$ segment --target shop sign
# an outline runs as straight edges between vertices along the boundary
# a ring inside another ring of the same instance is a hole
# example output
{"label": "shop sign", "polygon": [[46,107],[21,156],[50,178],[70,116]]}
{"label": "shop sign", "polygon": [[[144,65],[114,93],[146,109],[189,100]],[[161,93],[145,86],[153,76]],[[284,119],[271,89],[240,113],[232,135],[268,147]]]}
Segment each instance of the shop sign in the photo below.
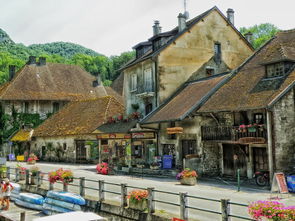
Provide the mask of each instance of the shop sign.
{"label": "shop sign", "polygon": [[97,135],[97,139],[130,139],[131,137],[131,135],[129,134],[123,134],[113,133],[111,134],[99,134]]}
{"label": "shop sign", "polygon": [[183,128],[181,127],[174,127],[170,128],[167,128],[166,130],[167,134],[179,134],[183,133]]}
{"label": "shop sign", "polygon": [[238,143],[243,144],[250,144],[252,143],[255,144],[253,143],[258,144],[264,144],[266,142],[265,138],[257,137],[243,137],[245,138],[240,138],[238,141]]}
{"label": "shop sign", "polygon": [[132,138],[135,139],[141,139],[139,138],[146,139],[151,139],[155,138],[155,133],[153,132],[139,132],[137,133],[132,133]]}

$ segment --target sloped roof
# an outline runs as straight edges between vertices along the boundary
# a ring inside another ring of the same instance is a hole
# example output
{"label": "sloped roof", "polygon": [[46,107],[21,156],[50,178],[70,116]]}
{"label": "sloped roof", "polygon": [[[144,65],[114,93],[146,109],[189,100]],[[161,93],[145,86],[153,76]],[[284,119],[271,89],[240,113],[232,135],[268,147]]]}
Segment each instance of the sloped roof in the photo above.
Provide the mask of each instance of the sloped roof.
{"label": "sloped roof", "polygon": [[97,128],[95,132],[98,133],[128,133],[130,129],[136,126],[137,120],[131,120],[127,122],[125,122],[107,123],[102,125]]}
{"label": "sloped roof", "polygon": [[33,129],[22,129],[18,131],[10,140],[10,141],[15,142],[23,142],[30,141],[33,133]]}
{"label": "sloped roof", "polygon": [[154,110],[154,111],[141,121],[141,123],[146,124],[159,122],[170,121],[174,121],[181,120],[188,116],[192,112],[197,110],[208,97],[210,97],[212,93],[220,87],[220,86],[228,76],[228,74],[217,75],[212,77],[199,80],[187,83],[181,88],[173,95],[162,105],[158,108]]}
{"label": "sloped roof", "polygon": [[278,34],[262,47],[241,66],[236,71],[232,76],[231,80],[220,88],[199,110],[198,112],[236,111],[250,109],[265,108],[277,97],[295,82],[295,71],[293,67],[289,73],[283,77],[269,78],[265,78],[265,67],[263,64],[286,60],[291,60],[295,61],[295,30],[279,32]]}
{"label": "sloped roof", "polygon": [[1,89],[0,86],[0,100],[69,100],[93,97],[106,96],[106,92],[103,86],[93,87],[92,83],[96,78],[78,66],[74,65],[60,64],[48,63],[45,65],[32,64],[23,66],[16,74],[14,78]]}
{"label": "sloped roof", "polygon": [[124,112],[124,106],[112,96],[107,96],[99,98],[77,101],[73,101],[68,104],[58,112],[45,121],[45,122],[35,129],[33,137],[63,136],[70,135],[90,134],[98,127],[106,122],[108,117],[125,113]]}
{"label": "sloped roof", "polygon": [[250,48],[254,50],[252,46],[245,38],[235,27],[235,26],[231,24],[223,14],[218,8],[219,7],[215,6],[210,9],[199,15],[186,22],[186,28],[180,32],[178,31],[178,27],[176,27],[169,31],[161,33],[159,33],[159,35],[151,37],[149,40],[152,40],[160,36],[164,36],[168,35],[173,37],[168,41],[168,42],[155,51],[150,50],[145,54],[141,57],[133,59],[128,62],[123,66],[119,69],[121,70],[125,69],[134,65],[149,58],[157,56],[159,53],[171,44],[179,37],[190,29],[191,29],[192,26],[196,24],[213,11],[216,10],[235,31],[240,37]]}
{"label": "sloped roof", "polygon": [[124,101],[123,96],[118,93],[112,88],[108,86],[105,86],[105,89],[108,96],[113,96],[123,105],[124,105]]}

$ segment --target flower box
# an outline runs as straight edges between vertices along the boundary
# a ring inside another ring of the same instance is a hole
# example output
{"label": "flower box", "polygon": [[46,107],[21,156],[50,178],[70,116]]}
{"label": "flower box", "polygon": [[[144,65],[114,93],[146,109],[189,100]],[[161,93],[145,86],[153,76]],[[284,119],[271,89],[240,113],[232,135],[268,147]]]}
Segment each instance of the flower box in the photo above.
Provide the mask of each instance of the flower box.
{"label": "flower box", "polygon": [[141,199],[143,200],[136,201],[136,202],[132,200],[129,200],[129,208],[131,208],[137,210],[143,211],[147,209],[148,207],[147,203],[147,199]]}
{"label": "flower box", "polygon": [[248,130],[248,132],[256,132],[256,127],[249,127]]}
{"label": "flower box", "polygon": [[187,177],[189,178],[184,178],[180,179],[180,183],[183,185],[192,185],[190,186],[196,185],[196,177]]}

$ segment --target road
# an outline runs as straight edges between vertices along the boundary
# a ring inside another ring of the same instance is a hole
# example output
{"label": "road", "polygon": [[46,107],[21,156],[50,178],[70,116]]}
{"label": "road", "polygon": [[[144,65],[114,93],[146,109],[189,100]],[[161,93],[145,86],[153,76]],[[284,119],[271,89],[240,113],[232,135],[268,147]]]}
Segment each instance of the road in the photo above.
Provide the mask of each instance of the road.
{"label": "road", "polygon": [[[178,193],[175,195],[169,195],[161,193],[156,193],[154,199],[174,203],[179,203],[179,197],[177,194],[180,192],[186,192],[190,195],[195,196],[214,199],[230,199],[230,201],[245,204],[258,200],[266,200],[271,197],[269,191],[247,187],[242,187],[239,193],[234,186],[225,184],[221,182],[213,182],[200,179],[196,186],[187,186],[181,185],[174,179],[161,178],[139,177],[119,175],[110,175],[106,176],[95,173],[95,165],[75,165],[46,163],[38,163],[37,165],[41,170],[43,172],[49,172],[59,168],[70,169],[74,172],[74,177],[85,177],[86,179],[97,180],[101,180],[118,184],[125,183],[129,186],[142,188],[153,187],[157,190]],[[204,200],[189,198],[189,206],[210,210],[220,211],[220,202],[215,202]],[[189,216],[190,220],[200,220],[205,221],[220,220],[220,215],[213,214],[189,209]],[[179,216],[179,208],[175,206],[156,202],[156,210],[165,213],[174,214],[175,216]],[[247,216],[247,208],[239,206],[235,206],[231,205],[231,214]],[[120,193],[120,186],[106,184],[104,188],[108,191],[116,192]],[[105,198],[112,201],[120,201],[120,195],[110,193],[106,193]],[[295,205],[295,196],[288,196],[281,200],[288,205]],[[98,199],[98,191],[87,189],[86,194]],[[86,186],[94,188],[98,188],[98,183],[94,182],[86,181]],[[69,191],[79,193],[77,187],[69,186]],[[11,167],[16,167],[16,162],[8,162],[7,165]],[[63,188],[60,184],[55,184],[54,188],[61,189]],[[21,163],[22,166],[29,168],[31,167],[24,163]],[[79,184],[79,180],[75,180],[74,184]],[[233,221],[243,219],[232,218]],[[131,187],[127,189],[130,191]]]}

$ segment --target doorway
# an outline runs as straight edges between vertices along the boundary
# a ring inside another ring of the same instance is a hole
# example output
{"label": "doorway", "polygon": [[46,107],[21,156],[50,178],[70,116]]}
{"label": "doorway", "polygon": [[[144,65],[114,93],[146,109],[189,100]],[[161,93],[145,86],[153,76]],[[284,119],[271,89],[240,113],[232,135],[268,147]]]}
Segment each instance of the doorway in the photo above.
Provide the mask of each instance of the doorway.
{"label": "doorway", "polygon": [[254,172],[261,171],[268,171],[268,159],[267,152],[266,148],[263,148],[253,147],[253,156]]}
{"label": "doorway", "polygon": [[224,175],[236,176],[237,172],[237,169],[240,169],[240,175],[242,176],[246,176],[247,174],[247,163],[246,150],[246,146],[242,145],[230,144],[223,144],[223,161],[224,171]]}
{"label": "doorway", "polygon": [[77,140],[76,143],[76,163],[85,163],[86,161],[86,152],[85,141],[83,140]]}

